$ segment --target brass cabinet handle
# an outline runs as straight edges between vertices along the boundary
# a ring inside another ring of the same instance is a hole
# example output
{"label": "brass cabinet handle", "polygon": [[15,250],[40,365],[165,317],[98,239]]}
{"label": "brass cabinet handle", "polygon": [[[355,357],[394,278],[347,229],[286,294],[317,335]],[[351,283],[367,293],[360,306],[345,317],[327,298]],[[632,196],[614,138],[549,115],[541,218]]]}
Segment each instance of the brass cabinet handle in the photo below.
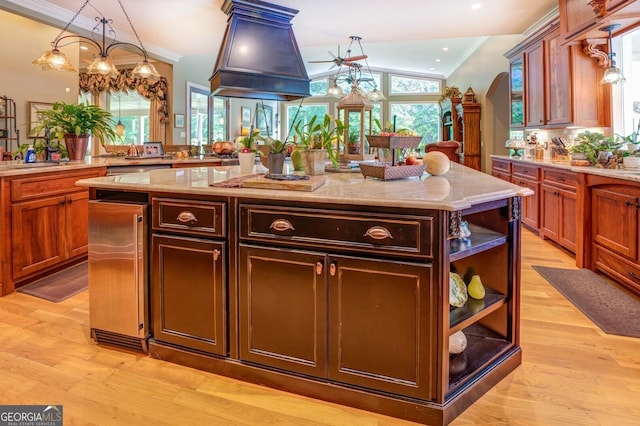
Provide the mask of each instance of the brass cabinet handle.
{"label": "brass cabinet handle", "polygon": [[377,240],[382,240],[388,238],[393,238],[392,234],[390,232],[387,228],[380,226],[374,226],[370,228],[369,228],[364,235],[366,237],[370,237]]}
{"label": "brass cabinet handle", "polygon": [[189,211],[182,211],[182,212],[178,214],[176,220],[183,223],[193,223],[198,221],[196,215]]}
{"label": "brass cabinet handle", "polygon": [[270,228],[280,232],[290,230],[296,230],[293,226],[288,220],[284,219],[275,219],[270,226]]}
{"label": "brass cabinet handle", "polygon": [[330,265],[330,270],[329,272],[331,276],[335,276],[336,274],[337,267],[334,261]]}
{"label": "brass cabinet handle", "polygon": [[320,261],[319,260],[316,264],[316,273],[317,275],[321,275],[323,270],[323,263]]}

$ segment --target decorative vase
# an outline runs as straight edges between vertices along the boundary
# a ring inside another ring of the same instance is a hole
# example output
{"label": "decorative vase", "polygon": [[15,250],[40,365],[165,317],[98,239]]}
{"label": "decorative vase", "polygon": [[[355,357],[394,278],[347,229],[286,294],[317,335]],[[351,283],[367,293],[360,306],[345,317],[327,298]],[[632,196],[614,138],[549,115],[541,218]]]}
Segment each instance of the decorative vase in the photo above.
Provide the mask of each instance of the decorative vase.
{"label": "decorative vase", "polygon": [[255,157],[256,154],[253,152],[238,152],[238,158],[240,166],[240,170],[242,174],[252,173],[254,169]]}
{"label": "decorative vase", "polygon": [[285,157],[285,153],[268,153],[267,157],[268,161],[268,168],[270,174],[282,174],[283,172]]}
{"label": "decorative vase", "polygon": [[76,135],[66,134],[65,137],[65,142],[67,149],[68,155],[70,160],[84,160],[87,150],[89,140],[89,136],[85,135]]}
{"label": "decorative vase", "polygon": [[302,152],[302,156],[304,164],[304,170],[306,174],[311,175],[321,175],[325,173],[325,165],[327,157],[327,150],[323,149],[310,149]]}

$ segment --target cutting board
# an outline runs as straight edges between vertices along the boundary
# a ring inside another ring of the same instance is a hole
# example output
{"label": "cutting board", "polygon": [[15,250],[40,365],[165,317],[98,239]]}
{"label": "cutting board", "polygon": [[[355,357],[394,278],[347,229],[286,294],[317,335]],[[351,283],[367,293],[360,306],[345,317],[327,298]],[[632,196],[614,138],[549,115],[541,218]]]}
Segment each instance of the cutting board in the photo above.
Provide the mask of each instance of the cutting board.
{"label": "cutting board", "polygon": [[281,180],[274,180],[263,177],[265,176],[260,176],[242,181],[242,187],[254,188],[287,190],[302,191],[313,191],[325,183],[326,177],[322,175],[317,176],[309,176],[309,180],[295,180],[291,181]]}

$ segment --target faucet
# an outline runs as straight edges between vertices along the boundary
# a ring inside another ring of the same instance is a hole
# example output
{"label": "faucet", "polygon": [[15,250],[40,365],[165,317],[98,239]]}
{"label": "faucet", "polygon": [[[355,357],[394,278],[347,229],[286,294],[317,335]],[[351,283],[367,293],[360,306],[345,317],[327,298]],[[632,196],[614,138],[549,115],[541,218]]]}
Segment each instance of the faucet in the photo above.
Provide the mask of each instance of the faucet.
{"label": "faucet", "polygon": [[[50,131],[49,126],[45,127],[45,161],[49,162],[53,161],[58,161],[60,157],[59,155],[54,156],[53,154],[55,153],[59,153],[59,148],[58,148],[51,146],[50,137]],[[55,156],[55,160],[54,159]]]}

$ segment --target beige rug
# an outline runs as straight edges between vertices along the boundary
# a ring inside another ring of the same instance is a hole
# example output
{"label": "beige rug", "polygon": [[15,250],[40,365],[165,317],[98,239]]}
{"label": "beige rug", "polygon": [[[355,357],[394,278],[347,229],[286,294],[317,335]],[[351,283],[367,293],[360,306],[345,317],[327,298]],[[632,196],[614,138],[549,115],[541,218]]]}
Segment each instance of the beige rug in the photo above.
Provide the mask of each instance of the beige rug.
{"label": "beige rug", "polygon": [[87,289],[88,287],[88,265],[86,261],[61,271],[16,289],[16,291],[22,293],[45,299],[57,303],[75,295]]}

